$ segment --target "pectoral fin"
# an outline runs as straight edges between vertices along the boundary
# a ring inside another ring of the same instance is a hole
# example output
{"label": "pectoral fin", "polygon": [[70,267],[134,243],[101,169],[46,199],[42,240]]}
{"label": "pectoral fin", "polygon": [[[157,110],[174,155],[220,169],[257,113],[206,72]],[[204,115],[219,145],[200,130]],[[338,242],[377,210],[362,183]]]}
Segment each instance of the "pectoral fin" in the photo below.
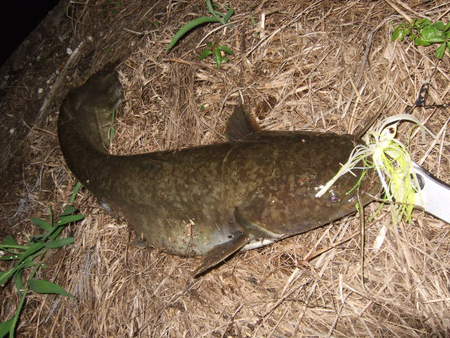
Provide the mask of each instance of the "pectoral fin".
{"label": "pectoral fin", "polygon": [[202,263],[194,272],[194,278],[200,275],[209,269],[215,266],[229,257],[233,254],[238,251],[248,243],[250,239],[248,235],[244,233],[239,231],[234,234],[234,238],[231,240],[215,247],[207,253]]}

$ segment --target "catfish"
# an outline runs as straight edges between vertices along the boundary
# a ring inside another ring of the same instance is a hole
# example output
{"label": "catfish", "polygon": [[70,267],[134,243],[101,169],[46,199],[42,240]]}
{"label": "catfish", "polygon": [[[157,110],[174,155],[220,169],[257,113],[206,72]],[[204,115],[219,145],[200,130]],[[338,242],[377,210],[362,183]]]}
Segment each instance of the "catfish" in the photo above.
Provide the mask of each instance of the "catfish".
{"label": "catfish", "polygon": [[[264,246],[288,237],[309,231],[356,212],[358,190],[362,205],[371,202],[379,187],[369,175],[362,177],[362,172],[340,178],[327,193],[320,198],[315,197],[317,190],[336,174],[341,164],[345,163],[354,147],[361,142],[357,136],[303,131],[265,131],[259,129],[249,115],[240,106],[235,110],[227,124],[228,142],[183,149],[124,156],[111,155],[107,152],[108,132],[113,112],[122,100],[122,88],[114,68],[110,66],[92,76],[84,85],[70,91],[61,107],[58,122],[58,134],[61,150],[68,166],[78,180],[106,207],[123,216],[134,231],[145,239],[147,245],[180,256],[205,256],[194,275],[198,276],[237,252]],[[359,189],[353,189],[360,182]]]}

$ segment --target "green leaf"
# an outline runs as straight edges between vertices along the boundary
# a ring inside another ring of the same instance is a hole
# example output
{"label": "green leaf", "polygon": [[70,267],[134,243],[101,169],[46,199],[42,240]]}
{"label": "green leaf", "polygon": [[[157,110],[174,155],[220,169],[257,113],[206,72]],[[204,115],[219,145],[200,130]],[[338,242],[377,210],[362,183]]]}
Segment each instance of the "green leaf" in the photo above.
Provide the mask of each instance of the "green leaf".
{"label": "green leaf", "polygon": [[9,281],[16,271],[15,269],[11,269],[5,272],[0,272],[0,286],[3,286]]}
{"label": "green leaf", "polygon": [[7,244],[2,244],[1,246],[0,244],[0,249],[6,252],[13,254],[18,254],[17,251],[14,251],[11,249],[22,250],[22,251],[28,249],[29,246],[27,245],[21,245],[15,244],[11,245]]}
{"label": "green leaf", "polygon": [[221,67],[222,61],[222,56],[221,52],[219,48],[215,48],[214,51],[214,58],[216,63],[216,67],[219,69]]}
{"label": "green leaf", "polygon": [[234,10],[232,9],[228,9],[226,13],[222,13],[214,9],[218,7],[210,0],[206,0],[206,4],[208,9],[208,12],[213,15],[213,17],[217,18],[218,19],[220,23],[224,24],[228,23],[229,20],[234,13]]}
{"label": "green leaf", "polygon": [[169,51],[177,44],[180,39],[190,31],[198,26],[208,23],[221,22],[219,21],[221,20],[216,17],[212,17],[205,16],[194,19],[183,26],[182,27],[174,36],[168,46],[166,50]]}
{"label": "green leaf", "polygon": [[9,270],[4,272],[0,272],[0,286],[4,286],[9,280],[12,277],[19,271],[36,265],[37,264],[33,261],[34,257],[32,258],[28,258],[24,259],[22,256],[22,261],[13,268]]}
{"label": "green leaf", "polygon": [[447,25],[443,23],[445,22],[439,21],[436,22],[431,25],[436,29],[444,32],[445,30],[446,32]]}
{"label": "green leaf", "polygon": [[424,27],[432,24],[432,21],[424,18],[425,19],[418,19],[414,21],[413,26],[419,29],[423,28]]}
{"label": "green leaf", "polygon": [[435,55],[438,59],[442,59],[444,57],[445,53],[448,43],[442,43],[436,50]]}
{"label": "green leaf", "polygon": [[1,244],[0,242],[0,248],[3,245],[18,245],[18,244],[16,240],[13,236],[9,235],[7,235],[3,240]]}
{"label": "green leaf", "polygon": [[111,127],[108,131],[108,138],[109,142],[112,142],[117,132],[115,128],[113,127]]}
{"label": "green leaf", "polygon": [[202,51],[199,57],[200,60],[202,60],[206,58],[212,54],[213,53],[211,49],[206,49]]}
{"label": "green leaf", "polygon": [[69,237],[67,238],[57,239],[46,243],[46,247],[52,249],[59,248],[64,246],[69,245],[74,243],[74,239],[73,237]]}
{"label": "green leaf", "polygon": [[404,35],[402,35],[403,30],[398,27],[393,31],[393,32],[391,36],[391,41],[396,41],[394,40],[400,39],[400,41],[402,41],[404,37]]}
{"label": "green leaf", "polygon": [[21,254],[20,253],[21,259],[20,257],[21,261],[23,261],[28,257],[33,254],[39,251],[43,248],[45,247],[45,243],[39,242],[35,243],[33,243],[29,246],[27,250]]}
{"label": "green leaf", "polygon": [[19,295],[20,294],[24,293],[26,290],[26,288],[23,281],[23,270],[19,270],[15,275],[15,279],[14,277],[16,290],[18,291]]}
{"label": "green leaf", "polygon": [[43,235],[33,236],[29,242],[30,243],[42,242],[42,241],[46,239],[51,232],[46,232],[48,233],[41,234]]}
{"label": "green leaf", "polygon": [[431,45],[431,43],[425,40],[420,37],[418,37],[414,39],[414,43],[418,46],[427,46]]}
{"label": "green leaf", "polygon": [[432,25],[424,27],[420,32],[420,35],[422,39],[430,43],[440,43],[445,41],[446,37],[446,36],[445,32],[438,30],[434,27]]}
{"label": "green leaf", "polygon": [[80,182],[77,182],[72,192],[71,196],[69,200],[70,203],[74,203],[76,197],[83,186]]}
{"label": "green leaf", "polygon": [[33,223],[42,229],[46,231],[51,231],[53,230],[53,226],[44,220],[37,218],[31,218],[32,223]]}
{"label": "green leaf", "polygon": [[12,318],[8,320],[0,323],[0,337],[4,337],[6,335],[12,330],[13,330],[13,326],[14,318]]}
{"label": "green leaf", "polygon": [[38,255],[40,250],[45,247],[45,243],[32,243],[25,252],[17,255],[19,260],[18,264],[13,268],[8,271],[4,274],[0,276],[0,285],[4,285],[15,272],[35,265],[33,259]]}
{"label": "green leaf", "polygon": [[223,24],[224,24],[228,23],[229,19],[234,15],[235,11],[233,9],[229,9],[226,14],[223,18]]}
{"label": "green leaf", "polygon": [[229,55],[233,55],[234,54],[233,50],[229,47],[225,45],[223,45],[219,47],[220,50],[225,52],[225,53]]}
{"label": "green leaf", "polygon": [[35,263],[34,260],[35,257],[31,257],[25,260],[19,265],[16,267],[20,267],[16,270],[21,270],[26,269],[34,266],[39,264],[37,263]]}
{"label": "green leaf", "polygon": [[[15,255],[17,254],[17,250],[26,250],[28,247],[28,245],[19,245],[15,239],[12,236],[8,235],[3,241],[0,245],[0,249],[7,253]],[[5,257],[6,256],[1,256],[3,257]]]}
{"label": "green leaf", "polygon": [[22,293],[20,296],[20,298],[19,303],[11,323],[9,335],[10,338],[15,336],[15,332],[17,325],[18,322],[24,306],[25,304],[27,293]]}
{"label": "green leaf", "polygon": [[216,17],[220,15],[221,13],[216,11],[214,7],[217,7],[213,4],[212,0],[206,0],[206,2],[207,8],[209,13]]}
{"label": "green leaf", "polygon": [[71,297],[75,297],[69,293],[63,289],[63,288],[56,284],[46,280],[42,280],[32,279],[28,282],[30,288],[35,292],[43,294],[57,294]]}
{"label": "green leaf", "polygon": [[83,219],[84,219],[84,215],[80,214],[74,214],[76,215],[72,215],[62,216],[58,222],[57,223],[58,226],[66,225],[67,224],[79,221]]}
{"label": "green leaf", "polygon": [[0,261],[6,261],[19,259],[20,256],[16,254],[12,254],[8,255],[4,255],[0,257]]}
{"label": "green leaf", "polygon": [[60,215],[62,216],[66,216],[71,215],[78,211],[78,209],[72,205],[67,205],[64,209],[62,214]]}
{"label": "green leaf", "polygon": [[398,40],[403,41],[405,37],[409,35],[410,33],[410,29],[402,26],[398,26],[394,31],[392,34],[391,39],[393,41]]}

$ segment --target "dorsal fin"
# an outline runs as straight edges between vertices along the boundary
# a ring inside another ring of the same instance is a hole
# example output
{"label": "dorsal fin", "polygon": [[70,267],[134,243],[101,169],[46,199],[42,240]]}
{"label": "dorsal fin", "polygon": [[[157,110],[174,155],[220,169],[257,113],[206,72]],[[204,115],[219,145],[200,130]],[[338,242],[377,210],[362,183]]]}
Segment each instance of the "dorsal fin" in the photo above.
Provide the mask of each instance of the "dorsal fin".
{"label": "dorsal fin", "polygon": [[244,109],[243,105],[238,105],[235,109],[233,113],[230,117],[227,123],[226,132],[227,137],[231,141],[240,141],[245,139],[249,136],[255,133],[260,129],[257,123]]}

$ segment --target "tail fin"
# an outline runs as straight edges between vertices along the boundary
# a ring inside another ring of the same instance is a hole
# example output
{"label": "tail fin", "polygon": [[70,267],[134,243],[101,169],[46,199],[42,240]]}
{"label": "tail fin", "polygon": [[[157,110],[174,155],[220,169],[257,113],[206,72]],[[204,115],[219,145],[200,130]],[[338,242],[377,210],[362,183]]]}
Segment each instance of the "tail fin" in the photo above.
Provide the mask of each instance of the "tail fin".
{"label": "tail fin", "polygon": [[122,98],[121,85],[114,70],[113,65],[109,65],[101,71],[92,76],[85,84],[71,91],[66,98],[61,108],[58,123],[58,131],[61,143],[61,139],[70,137],[73,142],[80,142],[93,148],[101,152],[106,152],[106,147],[109,143],[108,136],[108,131],[111,126],[112,119],[112,115]]}
{"label": "tail fin", "polygon": [[101,173],[105,167],[106,159],[110,156],[106,149],[108,130],[108,124],[112,119],[112,113],[121,100],[121,86],[116,74],[110,67],[94,75],[82,86],[73,90],[68,94],[61,107],[58,122],[58,134],[60,146],[68,166],[78,179],[91,190],[95,180],[103,180]]}

